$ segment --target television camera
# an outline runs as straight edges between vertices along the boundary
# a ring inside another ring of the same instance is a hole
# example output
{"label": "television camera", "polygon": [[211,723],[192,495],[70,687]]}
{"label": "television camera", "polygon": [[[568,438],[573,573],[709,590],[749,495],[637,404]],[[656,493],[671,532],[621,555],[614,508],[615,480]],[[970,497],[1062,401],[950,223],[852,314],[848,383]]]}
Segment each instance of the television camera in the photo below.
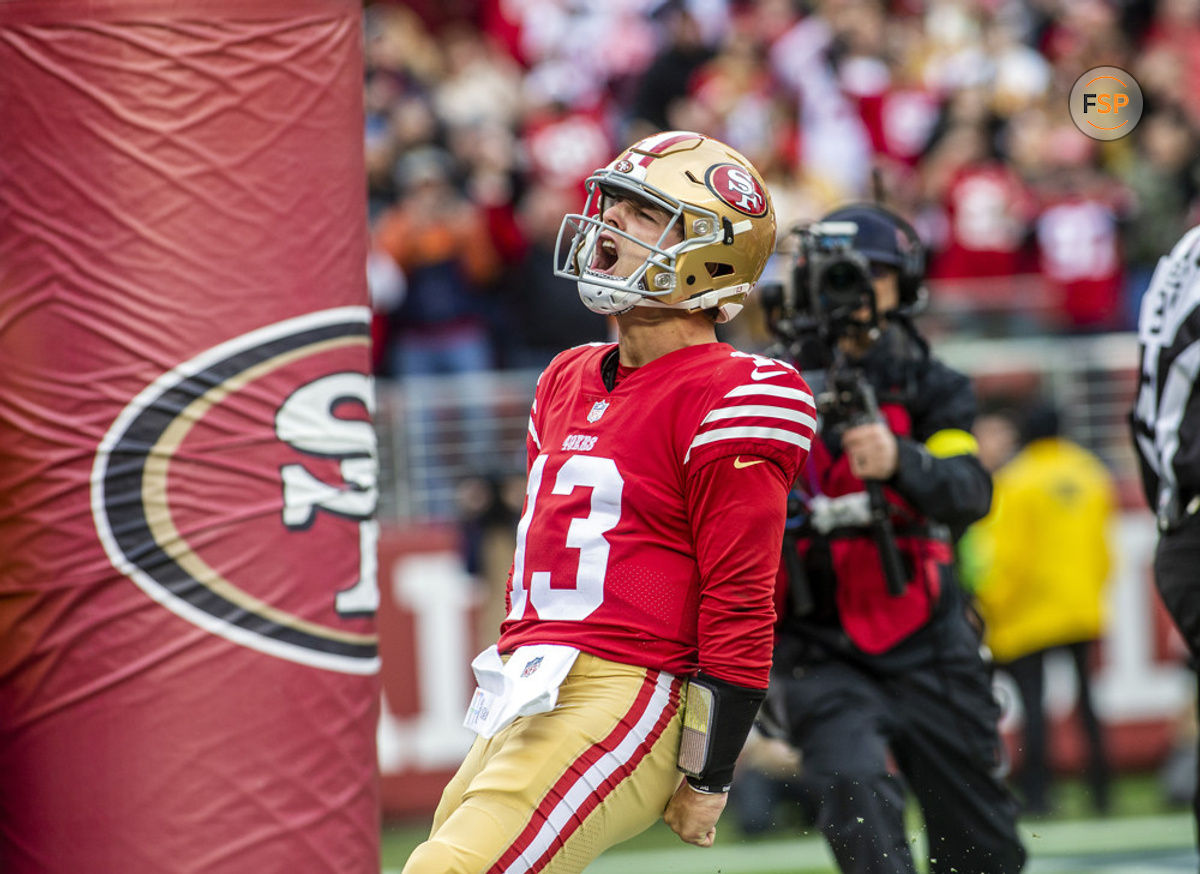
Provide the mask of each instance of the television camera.
{"label": "television camera", "polygon": [[[785,241],[783,251],[793,256],[792,268],[782,283],[765,283],[760,293],[768,325],[777,341],[768,354],[824,371],[824,385],[814,398],[823,429],[837,438],[844,429],[867,423],[883,421],[872,385],[846,353],[842,338],[876,339],[880,331],[871,261],[853,245],[859,226],[853,221],[822,221],[795,228]],[[867,527],[878,549],[889,593],[895,597],[904,593],[908,576],[896,543],[889,507],[880,480],[864,480],[868,501]],[[785,533],[785,559],[792,584],[793,609],[802,615],[812,611],[812,598],[795,546],[795,539],[811,521],[806,510],[797,500],[789,502],[789,523]]]}

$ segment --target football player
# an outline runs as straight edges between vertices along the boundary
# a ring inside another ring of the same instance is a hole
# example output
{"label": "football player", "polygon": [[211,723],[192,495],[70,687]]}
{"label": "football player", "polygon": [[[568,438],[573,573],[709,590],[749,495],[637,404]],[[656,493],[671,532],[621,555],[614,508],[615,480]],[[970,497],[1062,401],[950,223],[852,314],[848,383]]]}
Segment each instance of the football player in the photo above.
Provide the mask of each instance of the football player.
{"label": "football player", "polygon": [[811,393],[794,366],[717,343],[714,325],[734,317],[757,282],[775,243],[775,217],[765,183],[742,155],[714,139],[692,132],[666,132],[638,141],[589,178],[583,212],[565,217],[558,240],[556,273],[575,279],[584,304],[617,319],[619,342],[575,347],[558,355],[539,378],[528,426],[528,484],[499,642],[472,663],[479,683],[466,720],[480,735],[441,798],[429,840],[413,851],[405,874],[579,872],[608,847],[663,819],[684,841],[710,847],[737,759],[767,685],[774,623],[773,584],[781,551],[787,493],[805,459],[815,424]]}

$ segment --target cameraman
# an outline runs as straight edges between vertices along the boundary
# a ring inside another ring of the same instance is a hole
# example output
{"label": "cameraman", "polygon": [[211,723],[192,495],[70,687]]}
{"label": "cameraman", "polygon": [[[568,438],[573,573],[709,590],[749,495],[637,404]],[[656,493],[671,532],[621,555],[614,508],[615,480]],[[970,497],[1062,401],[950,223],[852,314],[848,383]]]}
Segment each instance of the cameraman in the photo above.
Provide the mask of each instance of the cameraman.
{"label": "cameraman", "polygon": [[807,783],[815,787],[818,824],[845,874],[913,874],[916,870],[905,831],[905,793],[911,791],[924,812],[931,874],[1014,874],[1022,869],[1026,855],[1015,829],[1017,805],[1003,781],[1005,763],[996,724],[1000,715],[977,632],[955,574],[953,544],[966,526],[984,516],[991,505],[991,479],[975,456],[976,443],[970,431],[977,406],[969,379],[933,358],[910,318],[922,301],[923,249],[910,224],[882,207],[866,204],[840,208],[812,227],[832,234],[806,234],[791,284],[777,306],[768,301],[768,321],[805,372],[818,398],[819,436],[791,498],[781,580],[788,578],[764,722],[800,749]]}

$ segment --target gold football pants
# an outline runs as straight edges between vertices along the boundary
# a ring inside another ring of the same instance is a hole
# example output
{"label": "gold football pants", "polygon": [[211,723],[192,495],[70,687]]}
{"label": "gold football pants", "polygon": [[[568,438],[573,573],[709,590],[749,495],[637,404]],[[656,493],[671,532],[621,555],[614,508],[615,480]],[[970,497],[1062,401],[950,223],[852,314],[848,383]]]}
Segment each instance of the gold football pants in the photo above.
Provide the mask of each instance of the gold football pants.
{"label": "gold football pants", "polygon": [[660,818],[681,777],[676,767],[680,735],[682,681],[666,673],[615,663],[582,652],[559,689],[557,705],[551,712],[519,718],[489,740],[478,736],[460,769],[446,787],[436,811],[430,837],[412,853],[402,874],[570,874],[581,871],[606,849],[641,832]]}

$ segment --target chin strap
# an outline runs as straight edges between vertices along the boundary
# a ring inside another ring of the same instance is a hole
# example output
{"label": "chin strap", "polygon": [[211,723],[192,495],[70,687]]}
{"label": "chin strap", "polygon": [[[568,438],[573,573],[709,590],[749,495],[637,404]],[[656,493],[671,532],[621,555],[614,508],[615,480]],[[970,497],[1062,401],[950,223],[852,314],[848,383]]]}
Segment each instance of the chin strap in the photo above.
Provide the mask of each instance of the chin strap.
{"label": "chin strap", "polygon": [[728,300],[729,297],[748,294],[753,289],[753,284],[743,283],[736,286],[708,291],[698,295],[675,303],[667,304],[650,297],[642,297],[634,306],[640,306],[690,311],[717,309],[719,313],[717,323],[725,323],[735,317],[743,308],[743,304]]}
{"label": "chin strap", "polygon": [[617,289],[593,280],[600,275],[588,270],[577,281],[580,298],[586,306],[594,312],[606,315],[621,315],[636,306],[671,309],[692,312],[711,309],[718,310],[717,324],[728,322],[743,310],[743,304],[729,298],[748,295],[754,288],[755,283],[743,283],[718,289],[711,289],[675,303],[665,303],[645,292],[644,276],[640,283],[643,291],[635,289]]}

